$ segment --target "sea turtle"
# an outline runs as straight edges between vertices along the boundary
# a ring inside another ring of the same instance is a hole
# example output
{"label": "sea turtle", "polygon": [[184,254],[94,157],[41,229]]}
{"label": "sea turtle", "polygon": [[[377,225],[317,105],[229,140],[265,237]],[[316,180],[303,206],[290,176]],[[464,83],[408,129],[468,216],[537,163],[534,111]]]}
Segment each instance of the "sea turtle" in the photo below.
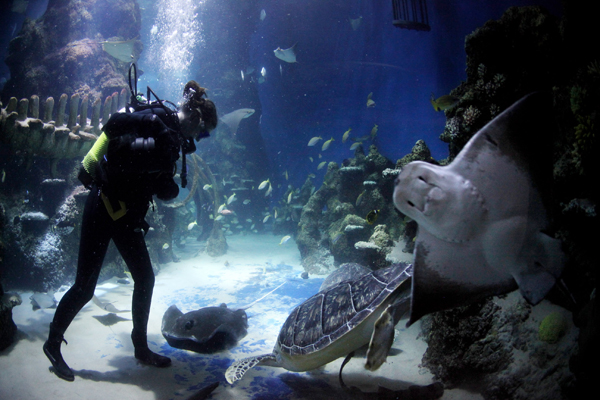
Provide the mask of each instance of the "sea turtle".
{"label": "sea turtle", "polygon": [[343,281],[332,287],[316,294],[295,308],[288,317],[280,331],[278,338],[272,353],[243,359],[235,362],[228,368],[225,375],[228,382],[232,383],[242,378],[249,369],[257,365],[282,367],[290,371],[301,372],[315,369],[336,359],[350,354],[363,346],[369,344],[376,322],[385,311],[389,312],[396,324],[409,307],[412,267],[399,264],[384,269],[380,269],[347,281]]}

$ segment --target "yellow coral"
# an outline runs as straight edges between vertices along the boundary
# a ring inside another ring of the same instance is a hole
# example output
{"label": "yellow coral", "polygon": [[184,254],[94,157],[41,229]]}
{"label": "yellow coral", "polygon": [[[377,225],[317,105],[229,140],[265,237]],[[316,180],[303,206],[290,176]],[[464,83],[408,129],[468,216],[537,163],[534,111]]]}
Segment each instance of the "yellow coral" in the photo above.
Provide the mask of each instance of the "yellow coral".
{"label": "yellow coral", "polygon": [[546,316],[542,321],[539,328],[539,340],[552,344],[557,342],[564,336],[567,331],[568,323],[565,317],[562,313],[555,311]]}

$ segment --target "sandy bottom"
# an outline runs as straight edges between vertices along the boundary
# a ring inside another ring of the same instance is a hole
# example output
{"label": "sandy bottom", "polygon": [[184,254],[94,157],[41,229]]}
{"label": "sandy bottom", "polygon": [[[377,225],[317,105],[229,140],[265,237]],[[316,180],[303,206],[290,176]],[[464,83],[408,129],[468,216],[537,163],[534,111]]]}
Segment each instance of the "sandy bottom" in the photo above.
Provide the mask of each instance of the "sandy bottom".
{"label": "sandy bottom", "polygon": [[[162,369],[140,365],[134,357],[130,334],[132,328],[129,311],[107,321],[101,319],[108,313],[91,302],[83,308],[65,334],[68,345],[62,345],[63,356],[76,375],[75,382],[67,382],[55,377],[42,350],[55,309],[33,310],[29,302],[30,293],[22,293],[23,304],[13,309],[13,318],[19,329],[19,340],[0,354],[0,399],[187,399],[209,384],[216,382],[221,383],[210,398],[221,399],[307,399],[343,397],[338,381],[338,373],[342,360],[335,360],[324,367],[308,373],[292,373],[280,368],[257,367],[249,371],[242,380],[230,385],[225,381],[224,372],[234,360],[271,352],[281,326],[293,308],[318,291],[324,276],[312,276],[308,279],[301,279],[300,255],[293,239],[279,246],[280,238],[270,235],[228,237],[229,251],[224,257],[212,258],[200,252],[201,244],[189,241],[184,249],[175,249],[182,261],[164,265],[156,278],[148,334],[151,349],[172,358],[172,367]],[[225,303],[231,308],[243,308],[284,281],[286,284],[259,303],[247,310],[249,326],[248,333],[235,348],[215,355],[205,355],[170,347],[161,334],[162,315],[174,303],[184,313],[203,307]],[[418,323],[406,329],[402,320],[397,326],[397,338],[393,348],[399,350],[378,371],[370,372],[363,368],[364,360],[358,355],[344,367],[344,381],[349,386],[359,387],[364,391],[375,391],[379,385],[395,391],[413,385],[427,385],[433,382],[430,371],[419,367],[427,343],[417,337],[421,329]],[[115,277],[98,285],[96,295],[104,302],[110,302],[119,310],[130,310],[132,286],[119,283]],[[458,390],[447,390],[442,399],[482,399],[480,395]],[[59,299],[63,293],[59,292],[54,296]]]}

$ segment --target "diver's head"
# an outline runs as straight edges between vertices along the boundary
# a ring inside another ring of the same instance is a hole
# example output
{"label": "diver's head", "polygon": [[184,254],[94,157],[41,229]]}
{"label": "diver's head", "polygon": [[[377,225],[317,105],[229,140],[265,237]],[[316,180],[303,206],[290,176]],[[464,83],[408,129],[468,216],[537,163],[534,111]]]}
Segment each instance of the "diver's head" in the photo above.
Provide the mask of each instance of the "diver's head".
{"label": "diver's head", "polygon": [[209,137],[209,132],[216,128],[218,119],[216,108],[213,102],[207,98],[203,98],[206,94],[206,89],[199,86],[197,82],[191,80],[186,84],[183,94],[183,102],[180,108],[179,116],[183,135],[188,138],[193,138],[197,141],[205,137]]}

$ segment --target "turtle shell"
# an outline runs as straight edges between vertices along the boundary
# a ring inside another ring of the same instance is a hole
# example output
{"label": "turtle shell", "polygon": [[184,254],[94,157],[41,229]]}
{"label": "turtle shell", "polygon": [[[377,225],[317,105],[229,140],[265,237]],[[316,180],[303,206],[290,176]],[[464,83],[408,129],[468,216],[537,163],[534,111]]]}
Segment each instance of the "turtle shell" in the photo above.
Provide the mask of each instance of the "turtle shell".
{"label": "turtle shell", "polygon": [[294,309],[285,322],[279,334],[276,349],[291,356],[305,355],[323,350],[328,346],[341,338],[366,319],[380,306],[384,303],[391,303],[402,289],[397,290],[405,281],[410,286],[410,268],[402,265],[393,266],[375,271],[352,280],[343,281],[327,290],[316,294]]}

